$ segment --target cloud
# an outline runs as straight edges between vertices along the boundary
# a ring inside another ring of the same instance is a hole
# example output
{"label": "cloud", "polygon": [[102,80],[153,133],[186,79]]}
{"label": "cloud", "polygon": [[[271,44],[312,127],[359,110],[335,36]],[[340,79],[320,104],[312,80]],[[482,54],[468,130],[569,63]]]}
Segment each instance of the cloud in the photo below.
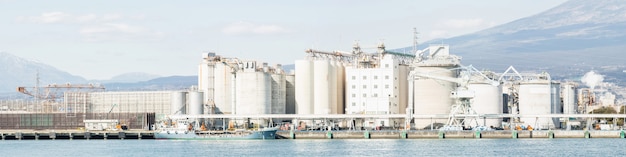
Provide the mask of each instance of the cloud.
{"label": "cloud", "polygon": [[84,27],[80,29],[79,33],[83,36],[89,41],[119,40],[132,40],[140,38],[143,39],[158,39],[162,37],[164,33],[153,30],[144,27],[131,25],[122,23],[104,23],[106,24],[95,25]]}
{"label": "cloud", "polygon": [[135,20],[138,19],[142,19],[145,15],[136,15],[130,16],[118,14],[107,14],[99,15],[90,13],[88,14],[78,15],[62,12],[57,11],[53,12],[45,12],[39,15],[35,16],[18,16],[17,21],[23,22],[42,23],[46,24],[61,23],[79,23],[110,22],[122,20],[127,19],[131,19]]}
{"label": "cloud", "polygon": [[280,26],[276,25],[267,25],[255,24],[247,22],[239,22],[228,25],[222,29],[223,34],[234,35],[255,34],[259,35],[278,34],[286,33],[290,32],[286,29]]}
{"label": "cloud", "polygon": [[434,30],[430,32],[429,31],[428,38],[430,39],[445,38],[450,36],[450,35],[448,31],[440,30]]}

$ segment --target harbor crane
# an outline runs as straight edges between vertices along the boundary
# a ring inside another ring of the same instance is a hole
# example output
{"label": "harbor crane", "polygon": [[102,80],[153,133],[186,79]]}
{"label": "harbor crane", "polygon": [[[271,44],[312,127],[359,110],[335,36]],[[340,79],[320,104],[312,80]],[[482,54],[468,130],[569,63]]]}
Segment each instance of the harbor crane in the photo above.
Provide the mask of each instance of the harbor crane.
{"label": "harbor crane", "polygon": [[32,96],[37,102],[42,101],[42,108],[37,109],[35,110],[40,110],[44,112],[54,112],[58,109],[54,107],[58,102],[62,101],[65,92],[91,92],[104,91],[105,87],[99,84],[73,84],[68,83],[64,84],[51,84],[46,86],[40,87],[39,86],[33,87],[26,87],[22,86],[16,88],[17,92],[27,95]]}
{"label": "harbor crane", "polygon": [[[424,73],[413,71],[409,72],[409,80],[414,80],[424,78],[432,79],[456,83],[457,87],[450,93],[450,98],[454,99],[455,103],[452,105],[448,120],[446,125],[440,129],[447,130],[462,130],[464,125],[469,125],[473,123],[475,126],[479,126],[477,119],[479,118],[477,113],[472,108],[472,100],[475,95],[474,91],[469,89],[468,86],[471,83],[480,83],[489,84],[493,86],[498,86],[500,83],[488,77],[470,65],[471,66],[462,66],[459,68],[449,69],[452,70],[462,70],[459,78],[434,75],[429,73]],[[477,116],[470,116],[475,115]]]}

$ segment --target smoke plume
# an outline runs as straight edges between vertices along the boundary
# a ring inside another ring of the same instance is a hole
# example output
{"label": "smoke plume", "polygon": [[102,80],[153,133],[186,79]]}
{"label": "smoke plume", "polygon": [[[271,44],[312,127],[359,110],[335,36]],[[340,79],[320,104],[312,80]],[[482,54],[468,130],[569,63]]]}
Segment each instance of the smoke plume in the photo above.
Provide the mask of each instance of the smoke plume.
{"label": "smoke plume", "polygon": [[593,71],[591,71],[587,73],[581,78],[582,83],[584,83],[591,89],[593,89],[598,85],[603,82],[604,78],[602,75],[597,74]]}

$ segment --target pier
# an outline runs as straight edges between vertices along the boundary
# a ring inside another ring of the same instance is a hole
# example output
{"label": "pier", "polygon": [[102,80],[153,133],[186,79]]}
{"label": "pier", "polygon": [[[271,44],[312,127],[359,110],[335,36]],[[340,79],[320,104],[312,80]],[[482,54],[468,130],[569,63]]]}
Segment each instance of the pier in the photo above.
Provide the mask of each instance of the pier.
{"label": "pier", "polygon": [[118,131],[114,130],[108,131],[95,131],[73,130],[0,130],[0,135],[2,140],[123,140],[127,139],[132,140],[153,139],[153,131],[135,130],[128,130]]}
{"label": "pier", "polygon": [[470,130],[456,131],[421,130],[413,130],[409,131],[397,130],[362,130],[358,131],[281,131],[277,132],[278,139],[291,139],[295,140],[306,139],[478,139],[482,138],[489,139],[529,139],[536,138],[540,139],[553,138],[619,138],[624,138],[625,134],[623,130],[600,131],[598,130],[587,131],[581,130],[572,130],[568,131],[564,130],[505,130],[483,131],[474,131]]}

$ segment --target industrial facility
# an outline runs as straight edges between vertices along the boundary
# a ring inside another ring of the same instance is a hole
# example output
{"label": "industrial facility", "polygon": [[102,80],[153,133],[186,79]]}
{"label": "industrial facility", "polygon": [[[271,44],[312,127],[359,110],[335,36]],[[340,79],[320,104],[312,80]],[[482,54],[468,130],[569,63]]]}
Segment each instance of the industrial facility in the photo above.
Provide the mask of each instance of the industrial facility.
{"label": "industrial facility", "polygon": [[[295,71],[286,73],[281,64],[271,65],[265,62],[218,55],[212,52],[203,53],[198,68],[198,85],[175,91],[140,91],[108,92],[100,85],[77,85],[65,84],[40,87],[18,87],[16,91],[33,97],[28,101],[0,101],[0,117],[7,120],[0,121],[0,129],[33,129],[87,127],[85,121],[101,120],[127,125],[134,129],[152,129],[155,122],[177,115],[234,115],[244,117],[250,115],[280,115],[284,118],[257,119],[243,118],[195,119],[204,124],[211,124],[213,128],[226,128],[232,125],[277,125],[289,123],[298,129],[412,129],[416,130],[429,129],[458,130],[485,127],[496,129],[590,129],[602,123],[602,128],[618,129],[616,120],[564,117],[531,117],[518,115],[586,114],[608,107],[623,113],[615,94],[605,88],[595,88],[603,85],[601,75],[593,73],[584,76],[581,81],[585,86],[573,81],[555,81],[548,73],[520,72],[512,66],[502,72],[480,70],[470,65],[463,65],[461,57],[452,54],[450,46],[442,44],[430,45],[421,51],[414,48],[413,53],[402,53],[386,50],[384,43],[377,44],[375,52],[366,52],[356,42],[349,51],[328,51],[309,49],[305,50],[306,57],[295,61]],[[369,118],[337,118],[330,115],[351,115],[357,117],[364,115]],[[311,115],[316,118],[287,118],[283,115]],[[88,124],[92,128],[103,128],[97,125]]]}

